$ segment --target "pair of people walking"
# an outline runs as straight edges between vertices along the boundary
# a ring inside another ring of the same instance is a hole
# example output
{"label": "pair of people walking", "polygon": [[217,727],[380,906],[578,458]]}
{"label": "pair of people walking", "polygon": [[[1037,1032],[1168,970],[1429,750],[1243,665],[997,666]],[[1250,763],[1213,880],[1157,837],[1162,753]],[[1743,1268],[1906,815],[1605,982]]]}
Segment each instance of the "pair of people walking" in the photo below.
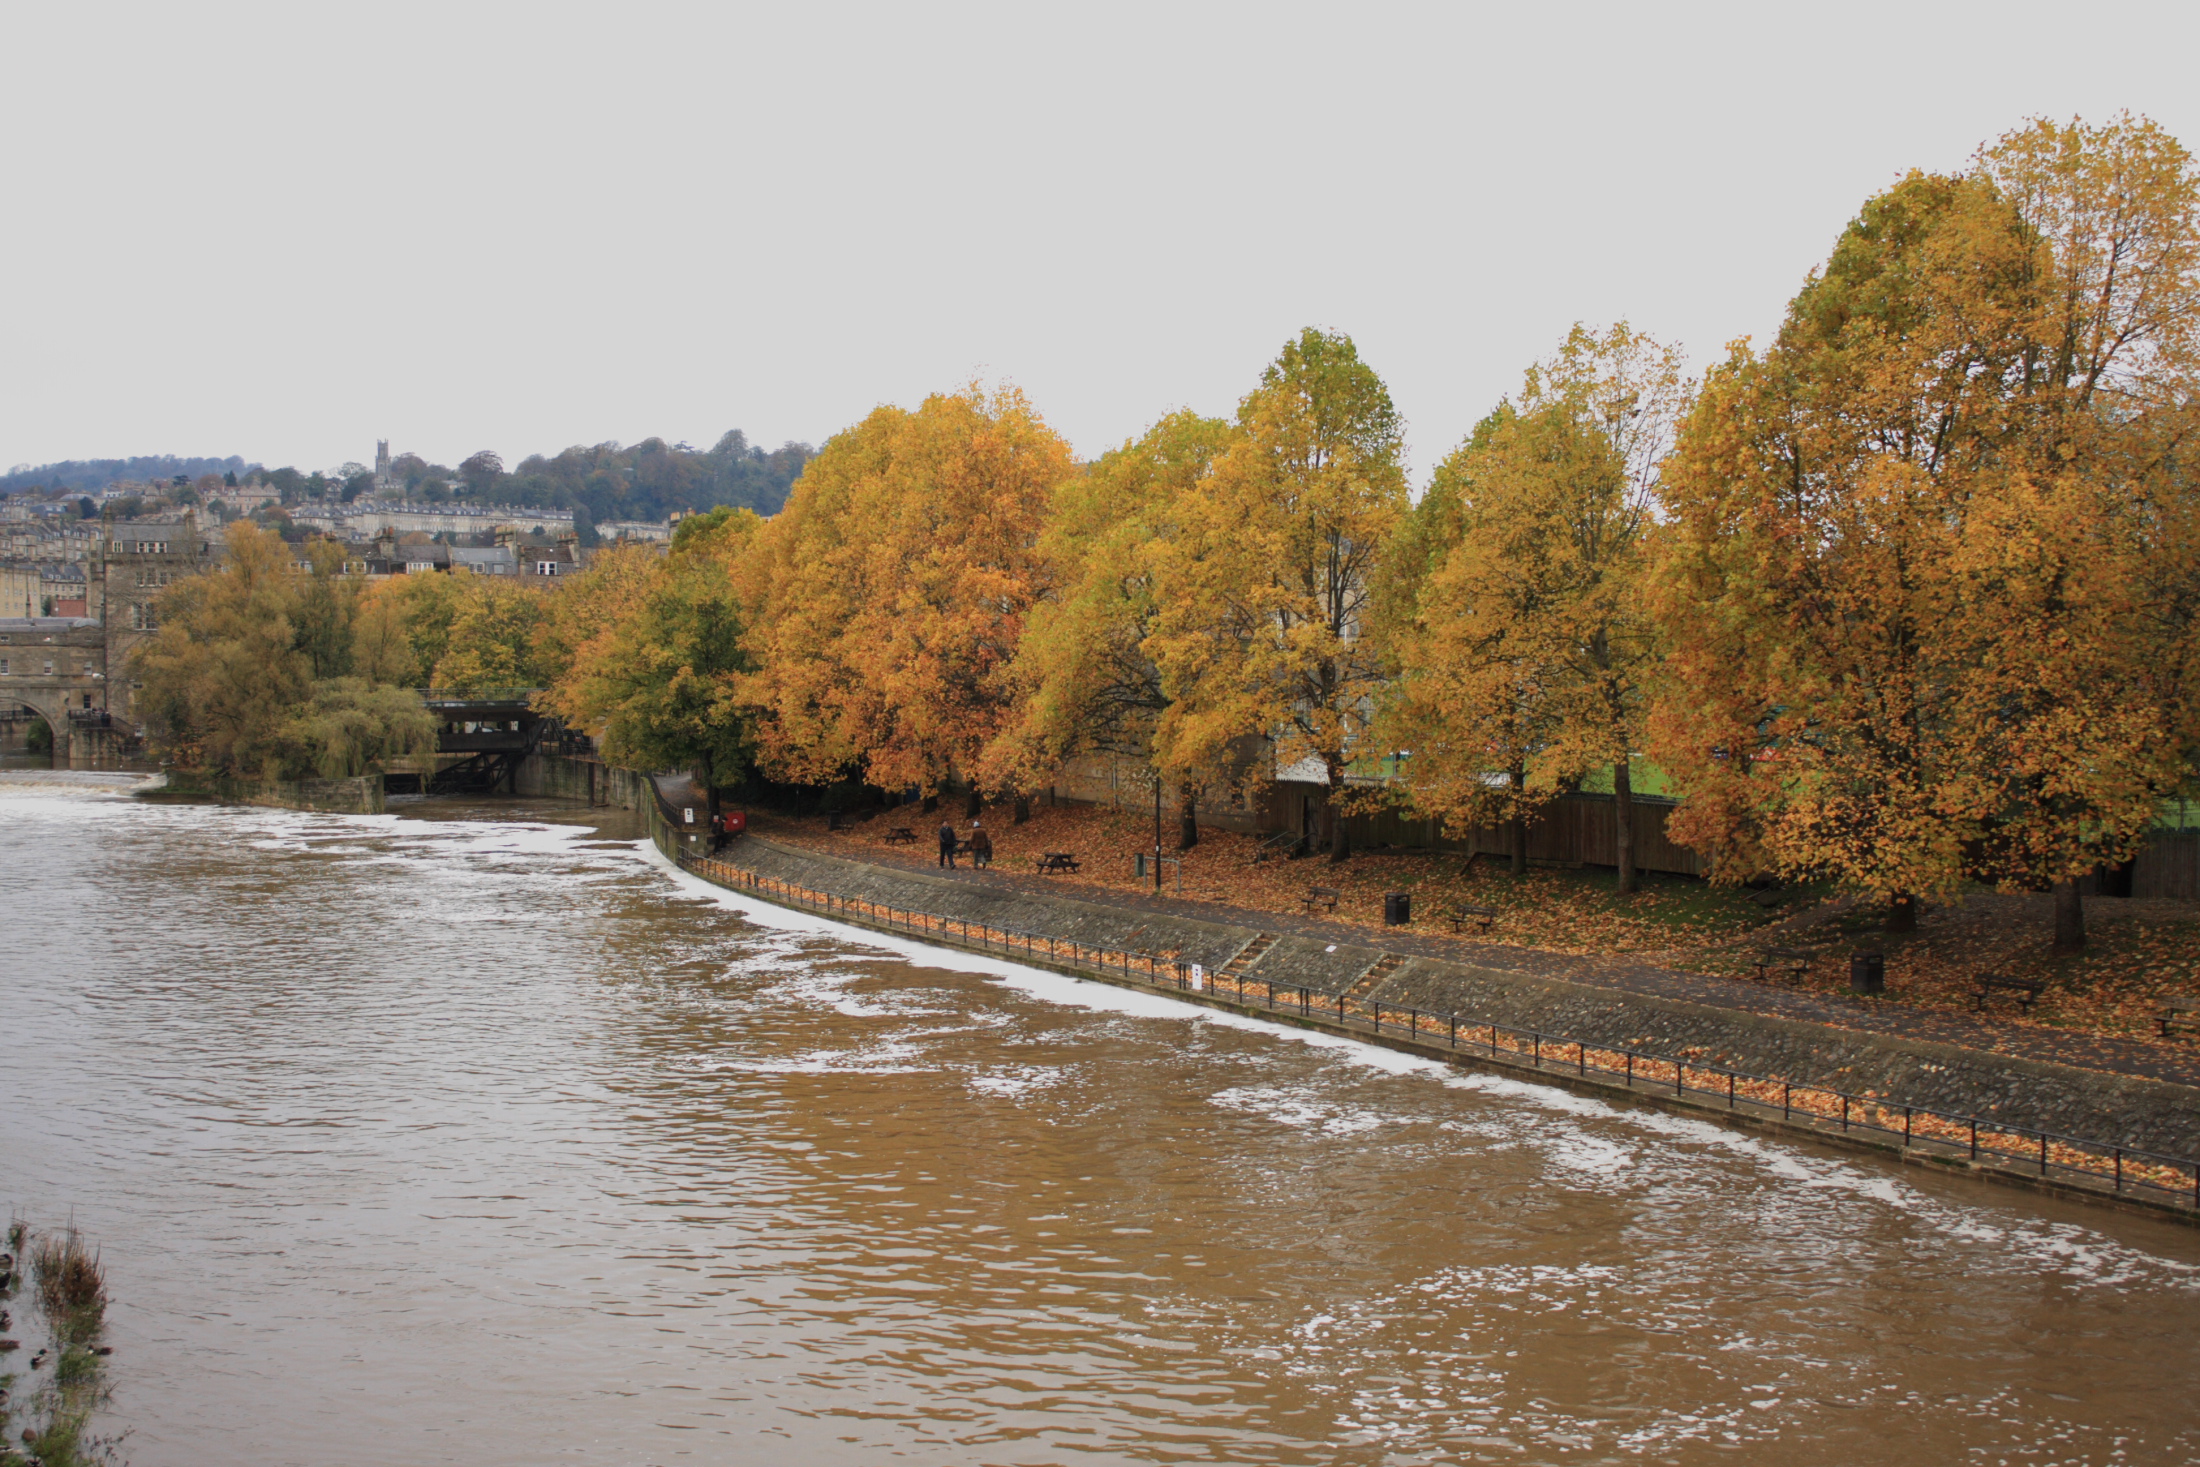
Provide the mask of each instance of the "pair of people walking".
{"label": "pair of people walking", "polygon": [[967,842],[960,840],[951,822],[943,822],[938,832],[939,852],[939,866],[954,870],[958,853],[967,848],[974,868],[981,869],[989,867],[993,852],[991,840],[979,821],[972,820],[971,833]]}

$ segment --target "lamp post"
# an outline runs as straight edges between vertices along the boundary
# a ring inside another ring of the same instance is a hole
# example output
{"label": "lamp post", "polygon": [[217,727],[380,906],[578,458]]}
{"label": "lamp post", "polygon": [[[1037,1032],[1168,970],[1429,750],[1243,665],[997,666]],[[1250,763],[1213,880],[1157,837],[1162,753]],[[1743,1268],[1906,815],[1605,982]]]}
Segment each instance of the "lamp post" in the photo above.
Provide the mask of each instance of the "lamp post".
{"label": "lamp post", "polygon": [[1162,893],[1161,858],[1162,823],[1162,776],[1157,768],[1154,772],[1155,797],[1154,806],[1154,842],[1153,879],[1154,891],[1157,896]]}

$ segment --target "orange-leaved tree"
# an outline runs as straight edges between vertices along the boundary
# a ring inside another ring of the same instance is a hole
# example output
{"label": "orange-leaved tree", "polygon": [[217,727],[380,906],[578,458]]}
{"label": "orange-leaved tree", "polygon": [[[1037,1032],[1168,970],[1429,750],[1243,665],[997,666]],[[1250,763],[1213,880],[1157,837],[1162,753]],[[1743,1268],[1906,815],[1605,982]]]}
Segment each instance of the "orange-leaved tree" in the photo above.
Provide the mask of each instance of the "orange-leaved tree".
{"label": "orange-leaved tree", "polygon": [[1170,703],[1157,722],[1156,757],[1165,768],[1196,768],[1214,764],[1232,743],[1250,734],[1272,737],[1278,767],[1311,761],[1327,784],[1324,812],[1334,861],[1350,855],[1341,797],[1349,764],[1374,751],[1369,739],[1372,703],[1386,672],[1368,629],[1374,573],[1382,548],[1407,507],[1401,422],[1386,388],[1346,335],[1309,328],[1289,342],[1239,408],[1236,438],[1170,513],[1174,533],[1152,555],[1156,615],[1146,646]]}
{"label": "orange-leaved tree", "polygon": [[1641,596],[1658,474],[1687,392],[1676,353],[1622,323],[1599,335],[1576,325],[1553,358],[1530,369],[1518,399],[1490,417],[1444,462],[1394,557],[1399,586],[1383,634],[1401,673],[1386,702],[1385,741],[1409,749],[1405,781],[1419,807],[1453,819],[1506,818],[1512,826],[1514,871],[1525,870],[1525,818],[1548,797],[1609,769],[1616,808],[1619,891],[1635,890],[1631,765],[1648,707],[1658,645]]}
{"label": "orange-leaved tree", "polygon": [[1073,472],[1070,451],[1016,388],[971,389],[929,397],[915,412],[884,406],[831,440],[806,467],[783,511],[763,526],[738,570],[750,617],[744,640],[755,668],[743,678],[742,697],[756,718],[760,764],[776,778],[816,784],[856,776],[878,786],[930,791],[980,777],[981,757],[1015,711],[1016,684],[1008,671],[1046,571],[1037,543],[1052,490]]}
{"label": "orange-leaved tree", "polygon": [[1760,869],[1824,876],[1889,899],[1892,926],[1914,921],[1915,902],[1976,877],[2056,888],[2058,947],[2083,944],[2080,878],[2135,851],[2163,796],[2183,778],[2191,590],[2189,437],[2196,289],[2195,182],[2184,150],[2151,124],[2123,118],[2103,129],[2037,123],[2001,139],[1961,178],[1913,175],[1870,202],[1793,305],[1775,346],[1761,358],[1740,347],[1706,385],[1665,478],[1672,529],[1657,586],[1673,688],[1654,719],[1654,750],[1690,792],[1675,833],[1714,852],[1724,876]]}
{"label": "orange-leaved tree", "polygon": [[1174,534],[1172,514],[1197,488],[1235,432],[1227,422],[1181,410],[1061,483],[1055,491],[1040,548],[1050,589],[1032,607],[1012,670],[1018,694],[1018,711],[986,753],[987,779],[998,788],[1034,788],[1067,760],[1094,751],[1147,761],[1156,778],[1175,778],[1179,788],[1179,846],[1188,849],[1197,842],[1197,803],[1201,787],[1220,770],[1211,759],[1163,767],[1155,750],[1156,725],[1172,701],[1146,645],[1158,614],[1152,560],[1158,546]]}

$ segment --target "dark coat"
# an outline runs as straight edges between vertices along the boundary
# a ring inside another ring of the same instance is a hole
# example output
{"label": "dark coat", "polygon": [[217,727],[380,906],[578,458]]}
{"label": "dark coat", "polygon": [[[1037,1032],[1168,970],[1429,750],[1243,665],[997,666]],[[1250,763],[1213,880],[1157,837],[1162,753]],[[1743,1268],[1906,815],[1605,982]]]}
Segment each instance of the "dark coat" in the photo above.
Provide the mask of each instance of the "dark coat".
{"label": "dark coat", "polygon": [[958,838],[953,825],[943,823],[938,832],[938,842],[941,850],[952,850],[958,845]]}

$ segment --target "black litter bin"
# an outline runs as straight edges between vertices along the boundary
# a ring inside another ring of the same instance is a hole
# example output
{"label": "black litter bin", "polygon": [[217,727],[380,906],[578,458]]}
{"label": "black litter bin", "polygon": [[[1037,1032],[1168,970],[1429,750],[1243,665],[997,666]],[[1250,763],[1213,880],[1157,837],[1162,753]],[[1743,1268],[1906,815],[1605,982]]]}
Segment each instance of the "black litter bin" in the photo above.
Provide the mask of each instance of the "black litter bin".
{"label": "black litter bin", "polygon": [[1852,954],[1850,966],[1850,983],[1853,992],[1866,995],[1881,995],[1885,993],[1884,954],[1877,952],[1859,952]]}
{"label": "black litter bin", "polygon": [[1389,892],[1384,896],[1384,918],[1386,925],[1408,925],[1410,921],[1410,895],[1402,892]]}

